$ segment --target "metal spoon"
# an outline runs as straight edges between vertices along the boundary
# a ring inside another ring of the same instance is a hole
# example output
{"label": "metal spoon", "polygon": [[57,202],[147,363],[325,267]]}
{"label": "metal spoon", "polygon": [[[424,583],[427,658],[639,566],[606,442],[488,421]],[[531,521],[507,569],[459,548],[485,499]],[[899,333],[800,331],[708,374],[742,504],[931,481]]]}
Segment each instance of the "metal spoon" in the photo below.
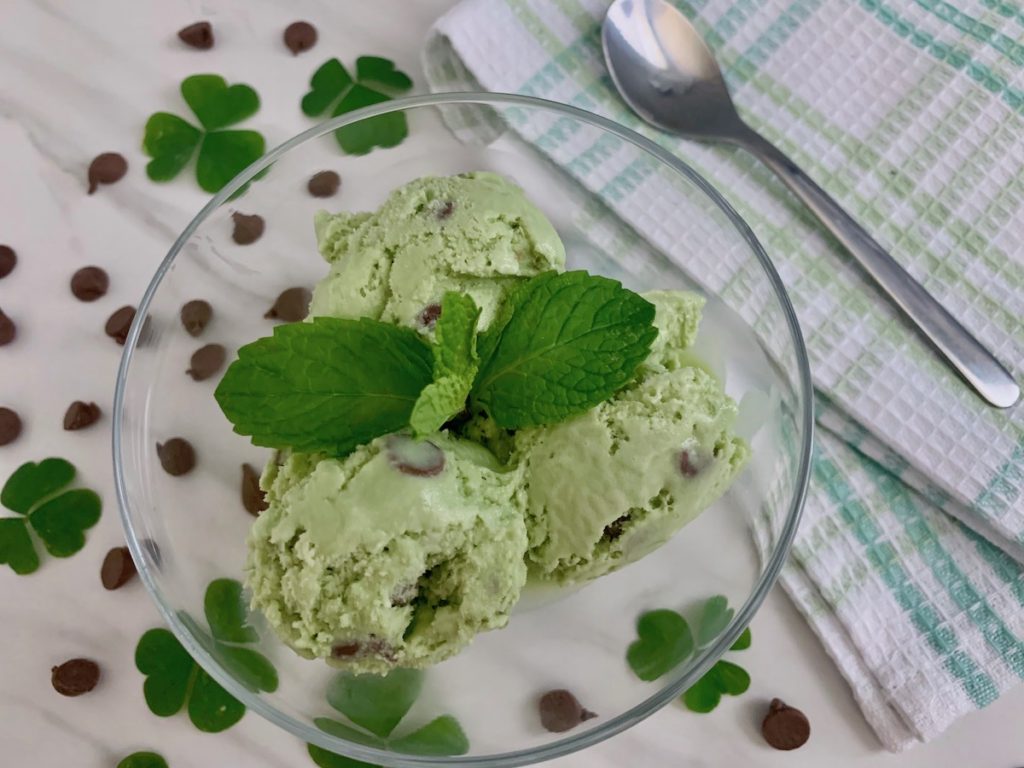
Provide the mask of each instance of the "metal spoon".
{"label": "metal spoon", "polygon": [[996,359],[819,186],[775,146],[747,125],[736,111],[716,61],[697,31],[679,11],[663,0],[615,0],[609,9],[603,23],[602,36],[605,58],[614,83],[629,106],[646,121],[663,130],[691,138],[740,146],[767,165],[864,267],[866,271],[981,397],[996,407],[1009,408],[1020,398],[1020,387]]}

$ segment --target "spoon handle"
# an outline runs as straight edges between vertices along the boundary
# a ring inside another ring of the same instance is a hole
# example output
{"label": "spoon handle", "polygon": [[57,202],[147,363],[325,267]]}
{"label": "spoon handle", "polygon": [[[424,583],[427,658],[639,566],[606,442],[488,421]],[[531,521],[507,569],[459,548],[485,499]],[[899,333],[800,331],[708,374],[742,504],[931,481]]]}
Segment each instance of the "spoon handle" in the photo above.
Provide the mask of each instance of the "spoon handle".
{"label": "spoon handle", "polygon": [[988,350],[976,339],[834,200],[773,144],[749,127],[734,138],[734,142],[754,155],[770,168],[862,265],[868,273],[913,322],[949,363],[988,403],[1001,408],[1011,407],[1020,397],[1020,388],[1013,378]]}

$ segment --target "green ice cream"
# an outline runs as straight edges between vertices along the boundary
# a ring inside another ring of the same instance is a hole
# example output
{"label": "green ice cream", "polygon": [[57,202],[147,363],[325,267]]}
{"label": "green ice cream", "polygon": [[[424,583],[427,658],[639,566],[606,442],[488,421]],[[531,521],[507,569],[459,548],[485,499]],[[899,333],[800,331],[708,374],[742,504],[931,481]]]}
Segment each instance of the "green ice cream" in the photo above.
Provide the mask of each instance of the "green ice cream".
{"label": "green ice cream", "polygon": [[480,172],[448,177],[419,178],[394,191],[376,213],[318,213],[315,223],[321,253],[331,265],[330,273],[315,287],[310,312],[312,316],[366,317],[424,329],[431,314],[427,307],[438,306],[445,291],[468,293],[481,309],[480,328],[486,328],[506,291],[519,280],[551,269],[562,270],[566,261],[563,245],[550,221],[524,196],[522,190],[498,174]]}

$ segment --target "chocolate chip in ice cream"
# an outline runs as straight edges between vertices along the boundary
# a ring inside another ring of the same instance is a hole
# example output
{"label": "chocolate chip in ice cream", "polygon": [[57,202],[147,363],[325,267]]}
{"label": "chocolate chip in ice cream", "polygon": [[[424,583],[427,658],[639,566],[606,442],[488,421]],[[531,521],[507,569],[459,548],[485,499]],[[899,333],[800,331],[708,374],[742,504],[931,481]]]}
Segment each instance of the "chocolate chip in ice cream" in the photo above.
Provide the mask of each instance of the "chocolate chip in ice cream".
{"label": "chocolate chip in ice cream", "polygon": [[180,318],[183,326],[188,334],[195,337],[201,334],[212,318],[213,310],[210,304],[203,300],[192,300],[183,305],[180,311]]}
{"label": "chocolate chip in ice cream", "polygon": [[235,211],[232,215],[233,227],[232,238],[234,242],[240,245],[247,245],[253,243],[261,237],[265,229],[265,222],[263,218],[256,214],[245,214]]}
{"label": "chocolate chip in ice cream", "polygon": [[241,496],[243,506],[247,512],[254,516],[267,509],[266,494],[260,487],[260,473],[251,465],[247,463],[242,465]]}
{"label": "chocolate chip in ice cream", "polygon": [[325,198],[334,196],[340,187],[341,179],[338,173],[328,170],[315,173],[310,179],[307,185],[307,189],[312,196],[320,198]]}
{"label": "chocolate chip in ice cream", "polygon": [[100,668],[94,661],[82,658],[75,658],[51,668],[51,681],[55,690],[62,695],[72,697],[81,695],[94,689],[100,679]]}
{"label": "chocolate chip in ice cream", "polygon": [[101,569],[101,582],[106,590],[116,590],[123,586],[136,575],[136,568],[127,547],[121,546],[110,549],[104,559]]}
{"label": "chocolate chip in ice cream", "polygon": [[435,210],[435,215],[438,220],[443,221],[449,218],[453,213],[455,205],[451,200],[440,201]]}
{"label": "chocolate chip in ice cream", "polygon": [[177,34],[180,40],[190,47],[201,50],[207,50],[213,47],[215,40],[211,24],[207,21],[201,21],[189,25],[179,30]]}
{"label": "chocolate chip in ice cream", "polygon": [[105,325],[105,334],[114,339],[117,344],[124,346],[131,326],[136,314],[136,308],[129,306],[124,306],[115,311],[108,319]]}
{"label": "chocolate chip in ice cream", "polygon": [[810,724],[805,714],[798,709],[789,706],[780,699],[776,698],[771,701],[768,712],[762,723],[762,734],[768,744],[776,749],[787,751],[796,749],[804,745],[810,737]]}
{"label": "chocolate chip in ice cream", "polygon": [[364,640],[349,640],[337,643],[331,648],[331,657],[337,659],[350,659],[370,657],[378,657],[388,661],[393,661],[395,657],[394,649],[390,644],[372,635]]}
{"label": "chocolate chip in ice cream", "polygon": [[128,171],[128,164],[125,158],[121,154],[113,152],[106,152],[95,157],[90,164],[87,175],[88,181],[88,194],[93,194],[97,189],[99,184],[112,184],[122,179]]}
{"label": "chocolate chip in ice cream", "polygon": [[695,452],[689,449],[685,449],[679,452],[678,463],[679,472],[685,477],[690,478],[697,476],[701,472],[704,467],[704,462]]}
{"label": "chocolate chip in ice cream", "polygon": [[603,538],[608,541],[613,541],[620,538],[625,529],[625,527],[631,519],[631,515],[628,513],[619,517],[604,527]]}
{"label": "chocolate chip in ice cream", "polygon": [[264,318],[280,320],[286,322],[298,322],[306,317],[312,297],[311,291],[303,287],[295,287],[284,290],[278,297],[269,311],[265,313]]}
{"label": "chocolate chip in ice cream", "polygon": [[583,708],[575,696],[567,690],[558,689],[547,692],[540,698],[538,706],[542,726],[550,732],[559,733],[570,730],[586,720],[594,718],[596,714]]}
{"label": "chocolate chip in ice cream", "polygon": [[157,454],[163,469],[172,476],[181,476],[192,470],[195,465],[195,453],[191,443],[181,437],[174,437],[161,444],[157,443]]}
{"label": "chocolate chip in ice cream", "polygon": [[416,317],[418,325],[424,328],[433,328],[436,324],[437,319],[440,317],[442,309],[441,305],[437,303],[430,303]]}
{"label": "chocolate chip in ice cream", "polygon": [[216,374],[223,366],[226,359],[226,350],[221,344],[208,344],[198,349],[191,357],[190,367],[186,372],[194,381],[203,381]]}
{"label": "chocolate chip in ice cream", "polygon": [[18,438],[22,430],[22,422],[18,414],[11,409],[4,407],[0,407],[0,447],[11,443]]}
{"label": "chocolate chip in ice cream", "polygon": [[74,401],[69,407],[64,415],[63,424],[63,428],[68,431],[74,431],[86,428],[98,421],[101,415],[101,411],[98,405],[94,402]]}
{"label": "chocolate chip in ice cream", "polygon": [[289,25],[285,30],[283,34],[283,39],[286,46],[295,56],[313,47],[317,43],[318,35],[316,28],[308,22],[302,21],[298,21]]}
{"label": "chocolate chip in ice cream", "polygon": [[12,342],[16,336],[16,326],[12,319],[0,309],[0,346],[6,345]]}
{"label": "chocolate chip in ice cream", "polygon": [[17,257],[16,253],[10,246],[4,245],[0,245],[0,279],[4,278],[12,272],[17,263]]}
{"label": "chocolate chip in ice cream", "polygon": [[76,271],[71,278],[70,285],[71,292],[75,297],[84,302],[93,302],[106,294],[109,286],[109,277],[103,269],[95,266],[87,266]]}
{"label": "chocolate chip in ice cream", "polygon": [[392,435],[387,438],[387,454],[389,462],[393,468],[404,474],[417,477],[430,477],[438,475],[442,472],[445,466],[445,455],[443,450],[434,443],[428,440],[417,440],[405,435]]}

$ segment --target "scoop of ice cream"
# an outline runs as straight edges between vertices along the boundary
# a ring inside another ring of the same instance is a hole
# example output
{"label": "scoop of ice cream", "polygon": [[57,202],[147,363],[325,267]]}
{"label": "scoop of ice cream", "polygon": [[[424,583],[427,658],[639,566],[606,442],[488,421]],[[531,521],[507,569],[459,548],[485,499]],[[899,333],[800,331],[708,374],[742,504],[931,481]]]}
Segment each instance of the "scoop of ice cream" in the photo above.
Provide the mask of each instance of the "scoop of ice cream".
{"label": "scoop of ice cream", "polygon": [[517,186],[498,174],[479,172],[447,177],[425,177],[413,181],[394,191],[376,213],[318,213],[315,223],[321,255],[331,264],[330,274],[315,288],[311,309],[312,316],[367,317],[423,329],[430,325],[445,291],[453,290],[469,294],[481,308],[480,328],[486,328],[506,291],[521,279],[552,269],[564,269],[565,250],[553,226]]}
{"label": "scoop of ice cream", "polygon": [[504,626],[526,578],[524,559],[527,537],[523,520],[521,482],[515,473],[505,473],[486,449],[472,443],[440,435],[424,442],[401,436],[380,437],[342,460],[299,454],[269,465],[262,480],[269,504],[250,532],[247,578],[253,602],[284,641],[302,655],[323,658],[352,671],[381,673],[395,667],[427,667],[456,653],[482,631]]}
{"label": "scoop of ice cream", "polygon": [[705,299],[696,293],[680,291],[651,291],[641,295],[655,305],[655,318],[654,323],[658,331],[647,359],[643,367],[646,371],[657,372],[674,369],[695,363],[693,356],[688,350],[696,339]]}

